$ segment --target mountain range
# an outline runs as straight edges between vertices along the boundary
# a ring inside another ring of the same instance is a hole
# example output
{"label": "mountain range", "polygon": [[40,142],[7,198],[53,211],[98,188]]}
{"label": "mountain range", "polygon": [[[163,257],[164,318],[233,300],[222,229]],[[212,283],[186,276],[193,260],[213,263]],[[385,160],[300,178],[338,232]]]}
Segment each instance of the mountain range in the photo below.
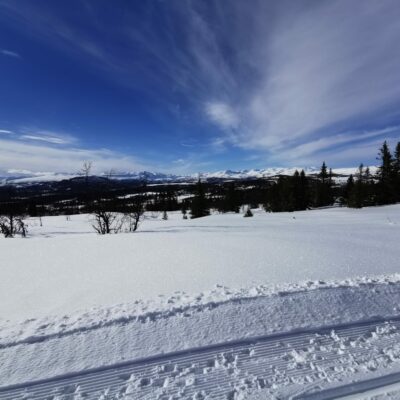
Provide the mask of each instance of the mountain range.
{"label": "mountain range", "polygon": [[[144,180],[150,183],[181,182],[192,182],[200,178],[207,181],[216,180],[247,180],[265,178],[271,178],[284,175],[293,175],[296,169],[299,171],[303,168],[307,176],[314,176],[318,174],[320,169],[315,167],[301,168],[289,167],[291,168],[275,167],[261,169],[237,170],[227,170],[184,175],[145,171],[135,172],[119,172],[107,177],[118,180]],[[34,172],[23,170],[10,170],[0,175],[0,180],[1,184],[25,184],[45,182],[53,182],[71,179],[79,176],[78,174],[66,173],[42,172]],[[344,180],[348,178],[350,174],[355,174],[358,169],[354,167],[348,168],[337,168],[333,169],[333,173],[336,180]],[[369,167],[372,174],[376,172],[377,167]],[[96,177],[106,177],[106,174],[100,174]]]}

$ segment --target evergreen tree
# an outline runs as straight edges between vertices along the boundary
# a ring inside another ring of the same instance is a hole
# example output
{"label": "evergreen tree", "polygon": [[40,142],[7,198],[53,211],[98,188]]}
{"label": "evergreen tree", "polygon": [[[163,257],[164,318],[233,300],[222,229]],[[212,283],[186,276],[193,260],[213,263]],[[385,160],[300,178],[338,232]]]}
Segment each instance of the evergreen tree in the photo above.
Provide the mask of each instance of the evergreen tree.
{"label": "evergreen tree", "polygon": [[316,207],[320,207],[329,205],[333,204],[332,183],[333,182],[332,177],[332,170],[328,175],[327,167],[325,162],[323,162],[318,178],[319,178],[316,185],[316,190],[314,203]]}
{"label": "evergreen tree", "polygon": [[385,140],[378,154],[378,160],[382,161],[380,166],[379,166],[377,175],[378,177],[378,204],[388,204],[394,202],[396,197],[395,194],[395,180],[394,161],[386,141]]}
{"label": "evergreen tree", "polygon": [[398,142],[396,146],[394,157],[393,164],[394,171],[397,175],[400,174],[400,142]]}
{"label": "evergreen tree", "polygon": [[357,180],[350,191],[349,190],[348,206],[354,208],[361,208],[364,206],[365,200],[365,190],[364,173],[364,169],[363,164],[360,164],[357,175]]}
{"label": "evergreen tree", "polygon": [[309,186],[307,178],[303,169],[300,173],[300,186],[298,202],[299,206],[299,210],[305,210],[308,208],[309,204]]}
{"label": "evergreen tree", "polygon": [[275,184],[269,189],[266,202],[263,207],[268,211],[276,212],[287,211],[292,212],[290,211],[305,210],[309,205],[309,191],[308,182],[303,169],[300,173],[296,170],[293,176],[280,176]]}
{"label": "evergreen tree", "polygon": [[322,183],[325,183],[328,178],[327,167],[325,161],[324,161],[321,167],[321,168],[319,175],[320,180],[321,178]]}
{"label": "evergreen tree", "polygon": [[237,191],[235,187],[235,183],[234,182],[230,182],[227,188],[221,201],[220,211],[225,212],[233,212],[238,213],[240,209],[238,192]]}
{"label": "evergreen tree", "polygon": [[329,169],[328,182],[329,186],[332,187],[333,183],[333,175],[332,168]]}
{"label": "evergreen tree", "polygon": [[207,200],[204,192],[204,188],[202,183],[200,179],[199,179],[196,185],[195,191],[195,195],[191,203],[191,217],[192,219],[206,216],[210,214],[210,212],[207,204]]}
{"label": "evergreen tree", "polygon": [[293,176],[292,180],[292,184],[294,200],[294,210],[306,210],[308,206],[309,199],[308,188],[308,182],[303,169],[300,173],[296,170]]}
{"label": "evergreen tree", "polygon": [[301,184],[300,175],[297,169],[295,171],[292,178],[292,182],[293,200],[293,206],[294,210],[299,210],[300,208],[300,198]]}
{"label": "evergreen tree", "polygon": [[398,142],[396,146],[395,151],[393,165],[394,181],[395,197],[395,201],[400,201],[400,142]]}
{"label": "evergreen tree", "polygon": [[354,179],[352,174],[351,173],[349,177],[347,180],[346,187],[345,185],[344,192],[344,197],[347,204],[349,203],[349,200],[352,192],[354,188]]}

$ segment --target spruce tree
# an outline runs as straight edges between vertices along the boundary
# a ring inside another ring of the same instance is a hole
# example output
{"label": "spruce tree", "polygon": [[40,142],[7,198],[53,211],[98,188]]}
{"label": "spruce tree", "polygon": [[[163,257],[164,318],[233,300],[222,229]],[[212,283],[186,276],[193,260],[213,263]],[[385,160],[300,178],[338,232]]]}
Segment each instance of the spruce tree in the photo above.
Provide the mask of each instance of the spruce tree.
{"label": "spruce tree", "polygon": [[319,174],[320,180],[321,178],[322,183],[325,183],[328,177],[327,168],[325,161],[324,160]]}
{"label": "spruce tree", "polygon": [[395,151],[393,163],[394,184],[395,196],[395,201],[400,201],[400,142],[398,142],[396,146]]}
{"label": "spruce tree", "polygon": [[210,213],[207,203],[207,200],[204,192],[204,188],[202,183],[200,179],[199,179],[196,185],[194,198],[192,199],[191,206],[190,211],[191,209],[191,219],[203,217],[209,215]]}
{"label": "spruce tree", "polygon": [[223,212],[233,212],[238,213],[240,209],[238,195],[234,182],[230,182],[225,190],[225,191],[224,195],[222,199],[222,203],[220,209]]}
{"label": "spruce tree", "polygon": [[293,202],[294,210],[298,210],[301,209],[300,204],[300,194],[301,186],[300,175],[297,169],[294,173],[292,180]]}
{"label": "spruce tree", "polygon": [[298,211],[299,210],[303,210],[307,209],[308,205],[308,182],[303,169],[300,173],[296,170],[293,176],[292,181],[293,192],[294,200],[294,210]]}
{"label": "spruce tree", "polygon": [[344,197],[347,204],[350,208],[350,206],[349,202],[354,188],[354,179],[352,174],[351,173],[349,177],[347,180],[346,187],[345,185],[344,192]]}
{"label": "spruce tree", "polygon": [[391,203],[395,201],[395,180],[394,161],[386,141],[385,140],[378,154],[378,160],[382,161],[380,166],[379,166],[377,175],[378,177],[378,202],[381,204],[387,204]]}
{"label": "spruce tree", "polygon": [[333,180],[332,179],[332,170],[328,175],[327,167],[325,161],[324,161],[321,167],[321,170],[318,176],[318,181],[316,186],[316,190],[314,203],[316,207],[320,207],[330,205],[333,203],[332,184]]}
{"label": "spruce tree", "polygon": [[357,180],[349,193],[348,206],[354,208],[361,208],[364,206],[365,198],[365,192],[364,173],[364,169],[363,164],[360,164],[357,175]]}
{"label": "spruce tree", "polygon": [[300,210],[304,210],[308,208],[309,204],[309,186],[307,178],[303,169],[300,173],[300,182],[299,203],[299,208]]}
{"label": "spruce tree", "polygon": [[400,142],[398,142],[396,146],[395,151],[393,163],[393,167],[395,172],[397,175],[400,174]]}

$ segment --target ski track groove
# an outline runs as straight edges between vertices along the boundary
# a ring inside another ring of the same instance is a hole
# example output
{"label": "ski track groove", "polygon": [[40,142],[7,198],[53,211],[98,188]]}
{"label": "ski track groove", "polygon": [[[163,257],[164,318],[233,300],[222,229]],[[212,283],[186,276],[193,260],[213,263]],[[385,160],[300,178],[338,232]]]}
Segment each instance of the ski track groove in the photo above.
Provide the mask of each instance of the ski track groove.
{"label": "ski track groove", "polygon": [[[331,381],[339,380],[344,371],[332,369],[340,365],[345,372],[347,367],[354,367],[368,362],[376,351],[373,345],[375,340],[379,340],[379,348],[391,348],[400,342],[400,318],[387,321],[376,321],[336,326],[298,332],[254,338],[247,338],[237,342],[227,343],[156,356],[146,359],[135,360],[93,370],[78,372],[34,382],[28,382],[0,388],[0,400],[45,400],[144,399],[195,398],[196,392],[200,400],[203,392],[213,399],[234,399],[234,392],[256,389],[262,387],[271,388],[274,383],[298,384],[306,376],[315,376],[314,382],[308,382],[310,389],[322,380]],[[390,325],[392,329],[389,333],[373,338],[373,332]],[[310,358],[298,363],[293,358],[293,352]],[[108,390],[107,396],[100,396]],[[298,398],[307,398],[300,394]],[[148,380],[140,381],[143,377]],[[327,395],[335,392],[331,390]],[[337,336],[332,335],[333,330]]]}

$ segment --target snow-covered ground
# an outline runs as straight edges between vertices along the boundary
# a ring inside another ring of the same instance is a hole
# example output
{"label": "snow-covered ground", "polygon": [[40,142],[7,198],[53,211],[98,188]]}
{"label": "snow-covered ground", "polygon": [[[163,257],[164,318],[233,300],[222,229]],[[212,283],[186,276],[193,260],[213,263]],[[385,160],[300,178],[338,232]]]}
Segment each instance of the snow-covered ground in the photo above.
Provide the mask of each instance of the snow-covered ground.
{"label": "snow-covered ground", "polygon": [[37,219],[31,220],[28,239],[0,239],[0,317],[8,319],[18,319],[66,313],[91,307],[153,298],[161,294],[168,295],[176,291],[196,294],[212,289],[217,284],[234,288],[244,288],[264,284],[293,283],[306,280],[329,280],[400,272],[400,205],[357,210],[338,208],[290,213],[266,213],[261,210],[252,218],[245,218],[240,214],[221,214],[195,220],[183,220],[180,213],[170,213],[167,222],[149,214],[136,233],[100,236],[93,231],[88,214],[72,216],[70,222],[64,217],[43,217],[43,228]]}
{"label": "snow-covered ground", "polygon": [[[400,376],[400,273],[400,205],[356,210],[337,208],[290,213],[268,214],[260,210],[250,219],[238,214],[214,215],[198,220],[183,220],[179,213],[170,213],[168,221],[149,213],[137,233],[100,236],[94,233],[88,215],[43,218],[42,228],[37,219],[31,219],[28,239],[0,239],[0,353],[0,399],[31,398],[71,399],[86,398],[166,399],[181,398],[204,399],[275,398],[339,398],[367,390],[378,398],[396,398]],[[2,391],[1,387],[35,381],[45,379],[41,385],[16,387],[14,391]]]}

